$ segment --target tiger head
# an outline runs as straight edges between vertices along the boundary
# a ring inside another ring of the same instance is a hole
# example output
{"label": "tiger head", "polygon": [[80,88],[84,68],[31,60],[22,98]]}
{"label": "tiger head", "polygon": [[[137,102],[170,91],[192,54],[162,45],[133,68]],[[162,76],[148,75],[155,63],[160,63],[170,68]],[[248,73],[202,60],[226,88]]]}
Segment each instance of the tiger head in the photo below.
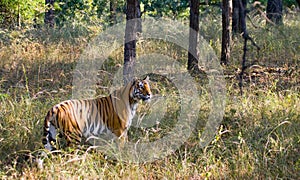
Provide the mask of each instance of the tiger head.
{"label": "tiger head", "polygon": [[149,102],[151,98],[152,94],[150,88],[149,82],[149,78],[148,76],[143,79],[144,80],[138,79],[134,79],[133,82],[133,89],[132,98],[137,101],[140,100],[142,100],[146,102]]}

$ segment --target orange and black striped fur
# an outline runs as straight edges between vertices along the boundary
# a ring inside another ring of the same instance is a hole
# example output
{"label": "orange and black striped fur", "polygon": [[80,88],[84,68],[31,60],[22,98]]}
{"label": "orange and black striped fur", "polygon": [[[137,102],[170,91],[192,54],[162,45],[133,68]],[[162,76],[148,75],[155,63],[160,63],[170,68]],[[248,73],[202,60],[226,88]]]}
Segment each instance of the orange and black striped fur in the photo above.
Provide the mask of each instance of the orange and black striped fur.
{"label": "orange and black striped fur", "polygon": [[51,151],[56,149],[54,145],[56,142],[56,138],[57,134],[66,139],[67,145],[68,146],[72,144],[77,144],[81,142],[82,138],[97,137],[103,134],[113,134],[112,139],[116,137],[125,142],[127,139],[127,131],[131,124],[132,119],[135,114],[138,103],[139,100],[150,101],[151,96],[151,92],[149,84],[149,78],[147,77],[144,79],[135,79],[120,89],[115,91],[107,97],[83,100],[67,100],[56,105],[49,110],[45,118],[43,143],[45,148]]}

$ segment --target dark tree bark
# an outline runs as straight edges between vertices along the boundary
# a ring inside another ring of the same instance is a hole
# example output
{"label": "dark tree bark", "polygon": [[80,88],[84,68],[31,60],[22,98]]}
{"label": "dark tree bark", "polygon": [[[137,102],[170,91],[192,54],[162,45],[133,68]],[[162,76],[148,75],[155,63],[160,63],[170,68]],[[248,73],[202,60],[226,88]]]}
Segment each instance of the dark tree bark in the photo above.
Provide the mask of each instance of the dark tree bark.
{"label": "dark tree bark", "polygon": [[233,4],[232,22],[232,29],[233,35],[239,33],[239,34],[243,32],[241,23],[243,15],[244,12],[241,10],[240,5],[240,1],[241,1],[242,5],[246,8],[247,4],[247,1],[246,0],[233,0],[232,2]]}
{"label": "dark tree bark", "polygon": [[190,22],[189,41],[189,46],[188,59],[187,68],[190,73],[194,73],[195,71],[199,70],[198,63],[198,56],[197,45],[198,41],[199,23],[199,9],[200,1],[198,0],[190,0]]}
{"label": "dark tree bark", "polygon": [[222,42],[221,59],[221,64],[227,65],[225,64],[227,64],[230,57],[230,33],[229,29],[230,23],[230,0],[223,0],[222,5]]}
{"label": "dark tree bark", "polygon": [[47,8],[45,14],[44,22],[46,26],[50,27],[54,27],[55,22],[54,21],[54,4],[55,0],[45,0],[45,4]]}
{"label": "dark tree bark", "polygon": [[132,80],[134,76],[134,68],[136,57],[136,39],[138,20],[137,22],[138,14],[139,0],[127,0],[126,15],[126,25],[125,32],[124,53],[124,66],[123,73],[124,83],[126,84]]}
{"label": "dark tree bark", "polygon": [[140,6],[140,1],[138,0],[138,3],[136,3],[136,15],[138,19],[137,20],[137,32],[140,33],[142,32],[142,22],[141,18],[142,14]]}
{"label": "dark tree bark", "polygon": [[296,0],[297,3],[300,8],[300,0]]}
{"label": "dark tree bark", "polygon": [[[277,25],[283,24],[282,19],[282,8],[283,10],[282,4],[282,0],[268,0],[267,5],[266,14],[267,12],[267,18],[273,22]],[[268,25],[268,20],[267,23]]]}
{"label": "dark tree bark", "polygon": [[239,7],[238,0],[233,0],[233,6],[232,21],[232,32],[235,34],[239,32],[240,32],[238,24],[240,23],[238,23],[239,21]]}

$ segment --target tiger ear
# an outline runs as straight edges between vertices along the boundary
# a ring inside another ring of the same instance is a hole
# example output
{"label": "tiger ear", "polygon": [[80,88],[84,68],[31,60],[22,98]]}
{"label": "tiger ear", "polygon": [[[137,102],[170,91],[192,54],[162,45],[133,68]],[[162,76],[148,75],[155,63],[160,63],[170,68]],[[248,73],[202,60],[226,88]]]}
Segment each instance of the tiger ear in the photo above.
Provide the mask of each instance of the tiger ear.
{"label": "tiger ear", "polygon": [[149,76],[147,76],[142,80],[146,81],[149,81]]}
{"label": "tiger ear", "polygon": [[137,77],[132,77],[134,78],[131,80],[136,81],[139,79]]}

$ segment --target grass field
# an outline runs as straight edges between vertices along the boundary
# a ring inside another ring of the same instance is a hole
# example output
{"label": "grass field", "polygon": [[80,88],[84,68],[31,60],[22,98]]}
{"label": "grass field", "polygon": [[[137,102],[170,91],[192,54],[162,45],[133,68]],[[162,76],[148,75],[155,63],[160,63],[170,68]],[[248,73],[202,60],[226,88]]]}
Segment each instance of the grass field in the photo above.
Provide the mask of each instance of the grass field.
{"label": "grass field", "polygon": [[[242,40],[236,38],[232,43],[232,53],[230,63],[224,70],[227,92],[225,115],[212,142],[204,148],[199,148],[199,136],[209,112],[208,104],[210,99],[207,83],[199,83],[201,107],[198,117],[199,121],[191,137],[178,149],[167,156],[151,162],[136,163],[113,160],[98,152],[88,152],[84,149],[74,150],[63,150],[57,155],[51,155],[45,161],[43,169],[39,169],[32,164],[30,156],[43,147],[41,142],[43,121],[48,110],[56,103],[71,98],[72,92],[72,74],[82,51],[90,40],[97,35],[101,28],[86,29],[36,30],[0,30],[0,165],[0,179],[53,179],[142,179],[252,179],[298,179],[300,175],[300,62],[300,19],[299,15],[285,15],[285,27],[273,28],[266,28],[262,19],[253,14],[253,20],[260,28],[254,28],[249,24],[249,33],[262,49],[258,56],[254,47],[249,46],[248,57],[249,62],[255,64],[246,70],[244,78],[244,93],[241,97],[238,86],[238,76],[242,54]],[[132,128],[129,134],[130,139],[135,140],[147,137],[158,139],[171,130],[177,116],[178,105],[175,100],[168,102],[168,111],[158,129],[149,128],[141,130]],[[201,32],[220,58],[220,45],[221,23],[215,23],[221,19],[213,20],[212,16],[201,19]],[[182,63],[188,60],[170,46],[158,43],[147,43],[137,52],[143,52],[143,48],[162,49]],[[162,82],[159,78],[152,76],[154,92],[176,97],[176,90],[171,89],[172,85],[166,81]],[[121,49],[111,57],[106,69],[109,74],[113,74],[122,62],[123,53]],[[111,76],[102,82],[99,94],[108,94],[106,87],[111,85]]]}

